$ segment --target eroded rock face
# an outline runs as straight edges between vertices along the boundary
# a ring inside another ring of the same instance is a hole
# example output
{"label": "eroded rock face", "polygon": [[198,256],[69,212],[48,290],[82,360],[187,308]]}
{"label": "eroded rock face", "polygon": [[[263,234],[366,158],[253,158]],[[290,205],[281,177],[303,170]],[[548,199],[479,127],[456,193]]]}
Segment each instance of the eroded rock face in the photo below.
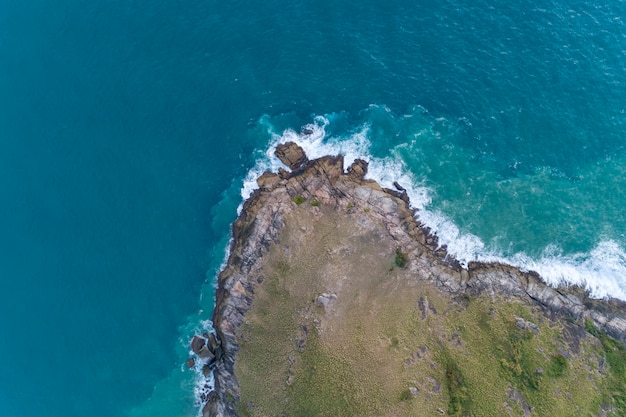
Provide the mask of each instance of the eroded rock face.
{"label": "eroded rock face", "polygon": [[361,159],[356,159],[353,163],[348,169],[348,174],[351,178],[359,180],[363,179],[367,173],[369,163]]}
{"label": "eroded rock face", "polygon": [[205,347],[206,343],[206,341],[203,337],[196,335],[192,338],[191,345],[191,349],[194,353],[198,354],[201,350],[201,349]]}
{"label": "eroded rock face", "polygon": [[[407,269],[419,280],[425,280],[451,295],[474,294],[488,294],[509,299],[518,299],[541,306],[548,311],[574,318],[589,318],[598,328],[623,341],[626,337],[626,316],[623,302],[615,300],[591,300],[581,288],[553,288],[546,285],[536,273],[523,271],[508,265],[474,262],[464,268],[438,244],[436,236],[420,224],[415,212],[410,208],[405,190],[400,187],[396,190],[383,189],[378,183],[363,179],[367,172],[367,161],[356,160],[345,173],[343,156],[329,156],[309,161],[301,147],[294,143],[286,143],[277,147],[276,154],[293,172],[282,169],[278,174],[266,172],[258,180],[259,188],[244,204],[242,212],[233,225],[233,239],[227,264],[219,276],[213,320],[217,336],[195,337],[191,343],[192,350],[200,359],[208,350],[215,358],[209,356],[214,370],[216,391],[208,396],[203,412],[203,416],[237,416],[234,402],[239,399],[239,385],[234,371],[239,347],[236,334],[252,304],[255,286],[263,282],[262,261],[271,244],[277,241],[286,217],[297,206],[291,201],[298,195],[310,203],[314,201],[337,210],[347,211],[365,224],[369,223],[385,225],[386,239],[391,239],[408,257]],[[317,301],[320,305],[327,306],[336,301],[329,295],[323,293]],[[424,298],[421,303],[422,315],[435,314]],[[533,327],[520,320],[520,325]],[[310,207],[313,216],[317,207]]]}
{"label": "eroded rock face", "polygon": [[270,191],[274,189],[280,183],[281,177],[277,174],[266,171],[266,172],[261,175],[257,180],[258,185],[261,190]]}
{"label": "eroded rock face", "polygon": [[300,146],[293,142],[286,142],[286,143],[278,145],[275,154],[281,162],[288,166],[292,170],[296,170],[304,166],[308,161],[308,159],[304,151]]}

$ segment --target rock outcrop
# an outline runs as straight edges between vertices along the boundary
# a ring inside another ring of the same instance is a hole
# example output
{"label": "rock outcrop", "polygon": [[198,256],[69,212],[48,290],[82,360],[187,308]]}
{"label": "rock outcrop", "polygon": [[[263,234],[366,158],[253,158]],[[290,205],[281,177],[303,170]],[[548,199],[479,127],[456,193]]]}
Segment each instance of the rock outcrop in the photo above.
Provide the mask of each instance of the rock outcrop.
{"label": "rock outcrop", "polygon": [[[236,334],[253,302],[256,286],[263,282],[262,260],[273,243],[277,242],[287,214],[292,211],[303,201],[314,202],[340,210],[352,210],[356,216],[362,216],[363,220],[383,224],[388,234],[408,260],[406,267],[419,280],[427,281],[441,290],[454,295],[473,294],[491,294],[510,299],[517,298],[541,307],[551,314],[558,314],[575,319],[588,319],[599,329],[620,340],[626,339],[626,323],[625,304],[618,300],[593,300],[581,287],[549,287],[535,272],[525,272],[509,265],[473,262],[465,268],[438,243],[436,236],[419,222],[419,213],[410,208],[405,190],[400,187],[396,190],[385,189],[374,181],[365,179],[368,163],[357,159],[345,172],[343,156],[328,156],[309,161],[302,149],[293,142],[277,146],[276,154],[292,171],[282,170],[278,173],[265,172],[258,180],[259,187],[244,204],[242,212],[233,225],[233,238],[227,265],[219,275],[213,321],[217,335],[195,336],[190,345],[194,353],[214,370],[215,388],[203,409],[203,416],[238,416],[235,404],[239,397],[239,386],[235,371],[239,342]],[[332,302],[332,295],[324,294],[316,300],[323,306]],[[532,323],[520,321],[520,325],[532,327]],[[351,207],[368,207],[357,210]]]}
{"label": "rock outcrop", "polygon": [[288,142],[278,147],[275,153],[278,158],[293,171],[298,169],[304,166],[308,162],[308,158],[301,147],[293,142]]}

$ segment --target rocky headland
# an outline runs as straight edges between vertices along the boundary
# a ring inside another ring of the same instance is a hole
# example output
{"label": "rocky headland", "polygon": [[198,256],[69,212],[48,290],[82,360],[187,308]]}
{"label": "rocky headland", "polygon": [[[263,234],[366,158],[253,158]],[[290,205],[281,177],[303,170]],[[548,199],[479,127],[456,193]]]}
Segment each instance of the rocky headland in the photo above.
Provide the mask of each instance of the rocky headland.
{"label": "rocky headland", "polygon": [[502,264],[471,262],[464,268],[438,244],[437,237],[421,224],[403,188],[387,189],[366,178],[368,163],[358,159],[345,170],[343,155],[309,160],[298,144],[279,144],[275,154],[290,169],[264,173],[258,180],[259,187],[246,202],[232,229],[233,236],[228,263],[219,276],[213,320],[216,334],[197,335],[192,342],[193,360],[205,363],[205,374],[214,373],[215,389],[204,399],[203,416],[288,415],[559,415],[558,409],[567,410],[561,415],[620,415],[626,408],[625,371],[626,308],[621,300],[592,300],[583,288],[572,286],[553,287],[546,285],[538,274]]}

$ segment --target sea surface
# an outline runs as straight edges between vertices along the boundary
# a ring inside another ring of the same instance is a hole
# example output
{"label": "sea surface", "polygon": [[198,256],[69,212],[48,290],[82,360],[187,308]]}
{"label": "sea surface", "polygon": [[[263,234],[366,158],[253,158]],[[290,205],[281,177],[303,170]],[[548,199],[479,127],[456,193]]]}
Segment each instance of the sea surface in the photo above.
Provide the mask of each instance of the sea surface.
{"label": "sea surface", "polygon": [[[370,177],[389,185],[395,180],[407,189],[422,221],[434,229],[458,260],[499,260],[539,271],[549,283],[569,282],[587,286],[594,296],[626,298],[626,5],[624,1],[542,0],[332,1],[4,0],[0,10],[0,416],[96,417],[197,416],[198,375],[184,366],[192,333],[210,328],[216,274],[225,258],[231,224],[241,203],[254,187],[254,178],[265,169],[279,167],[270,150],[277,142],[297,139],[312,156],[342,152],[348,161],[361,156],[371,162]],[[309,123],[315,132],[305,140],[296,134]]]}

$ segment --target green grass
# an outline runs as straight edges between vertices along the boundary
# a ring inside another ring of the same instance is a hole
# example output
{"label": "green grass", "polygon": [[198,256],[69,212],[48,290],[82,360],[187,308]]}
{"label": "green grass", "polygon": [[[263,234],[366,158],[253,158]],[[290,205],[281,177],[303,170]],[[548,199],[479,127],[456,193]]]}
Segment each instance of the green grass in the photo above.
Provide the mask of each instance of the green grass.
{"label": "green grass", "polygon": [[497,346],[497,353],[500,358],[500,363],[506,375],[513,383],[516,388],[521,389],[525,388],[533,390],[538,390],[540,386],[541,373],[536,372],[541,362],[536,351],[534,351],[532,343],[533,335],[530,331],[518,329],[514,324],[511,324],[506,338],[500,340]]}
{"label": "green grass", "polygon": [[293,198],[292,199],[291,201],[298,205],[299,205],[305,202],[306,200],[306,198],[300,195],[298,195]]}
{"label": "green grass", "polygon": [[448,414],[452,416],[464,416],[472,414],[471,401],[469,390],[464,377],[457,363],[449,356],[444,353],[442,360],[445,367],[445,381],[449,399],[448,400]]}
{"label": "green grass", "polygon": [[400,398],[399,396],[400,401],[407,401],[411,399],[412,399],[413,396],[410,390],[408,389],[401,391]]}
{"label": "green grass", "polygon": [[289,390],[289,395],[284,407],[286,415],[303,416],[345,416],[362,415],[368,412],[356,398],[358,383],[349,365],[329,352],[321,345],[319,337],[314,327],[307,340],[307,348],[298,355],[298,368],[295,373],[299,376]]}
{"label": "green grass", "polygon": [[398,338],[395,336],[394,335],[391,339],[391,347],[395,349],[398,348],[399,342]]}
{"label": "green grass", "polygon": [[559,354],[554,354],[550,357],[550,361],[548,366],[547,373],[550,377],[557,378],[563,376],[566,372],[568,368],[568,361],[563,355]]}
{"label": "green grass", "polygon": [[605,389],[604,402],[610,404],[616,408],[617,414],[621,416],[626,415],[626,349],[623,343],[610,337],[606,333],[602,332],[595,327],[590,319],[585,319],[585,329],[600,340],[602,351],[609,366],[609,375],[605,383]]}
{"label": "green grass", "polygon": [[[592,337],[564,331],[577,323],[551,319],[538,307],[487,295],[453,296],[434,287],[408,269],[409,256],[389,241],[381,251],[381,242],[368,235],[355,240],[354,227],[343,210],[340,222],[328,222],[335,218],[324,206],[319,209],[325,216],[304,216],[308,205],[294,209],[291,226],[282,231],[279,245],[273,246],[263,265],[263,282],[255,287],[253,308],[247,313],[239,333],[241,340],[236,372],[241,388],[240,414],[254,416],[392,416],[436,415],[439,407],[451,416],[498,417],[506,415],[523,415],[523,406],[531,407],[532,415],[558,417],[597,416],[601,406],[613,407],[608,416],[626,416],[626,350],[621,342],[612,339],[588,322],[583,324]],[[318,305],[316,299],[322,292],[336,292],[338,297],[328,309]],[[536,325],[535,332],[517,326],[519,316]],[[299,348],[303,324],[307,326],[306,348]],[[331,248],[351,248],[350,256],[344,256]],[[424,315],[417,301],[424,299],[429,303]],[[303,225],[313,232],[310,237],[299,232]],[[577,334],[576,349],[570,349],[572,334]],[[603,357],[606,362],[601,371],[598,364]]]}

